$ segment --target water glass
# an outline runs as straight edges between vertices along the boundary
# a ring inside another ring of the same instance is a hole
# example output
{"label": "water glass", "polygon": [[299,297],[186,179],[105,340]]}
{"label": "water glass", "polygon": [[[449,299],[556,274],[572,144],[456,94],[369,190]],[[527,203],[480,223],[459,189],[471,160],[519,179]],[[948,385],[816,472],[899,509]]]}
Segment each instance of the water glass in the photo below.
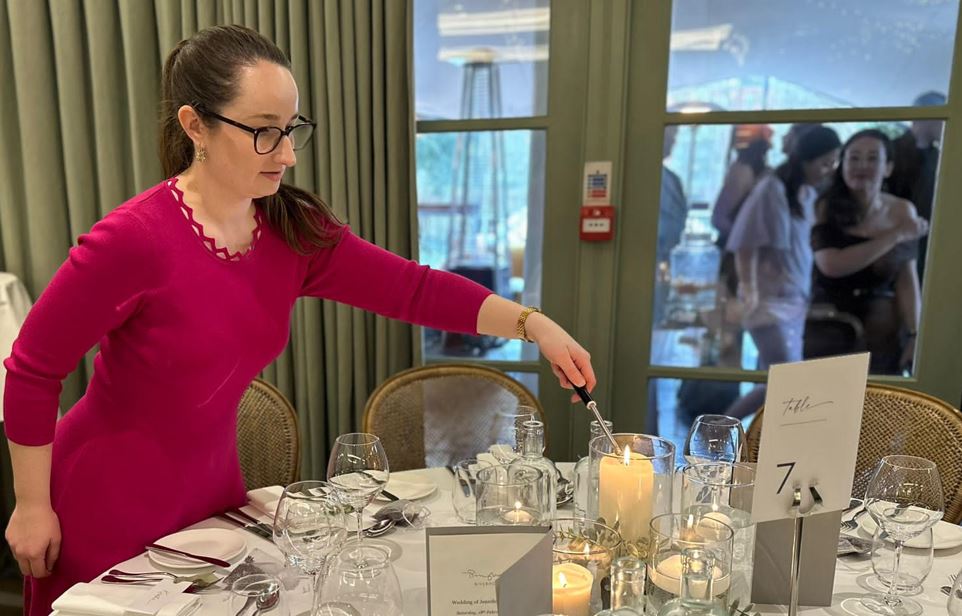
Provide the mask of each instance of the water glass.
{"label": "water glass", "polygon": [[498,525],[538,526],[551,524],[549,499],[546,492],[543,472],[535,467],[513,464],[515,465],[496,465],[481,469],[477,476],[476,493],[476,524],[480,526]]}
{"label": "water glass", "polygon": [[228,614],[237,614],[243,611],[247,613],[260,613],[269,611],[272,616],[287,616],[288,610],[282,584],[277,578],[271,575],[262,573],[257,573],[240,577],[231,584],[228,600]]}
{"label": "water glass", "polygon": [[477,475],[481,469],[491,466],[492,463],[474,458],[470,458],[460,461],[452,467],[453,474],[452,501],[456,516],[464,523],[472,525],[476,523],[476,501]]}
{"label": "water glass", "polygon": [[732,575],[730,598],[745,606],[751,603],[751,590],[756,529],[751,517],[755,478],[755,466],[743,463],[709,462],[686,466],[682,472],[681,513],[712,518],[730,526],[734,532]]}
{"label": "water glass", "polygon": [[704,462],[740,462],[745,460],[746,438],[740,419],[722,415],[705,414],[697,416],[691,426],[685,443],[684,456],[689,464]]}
{"label": "water glass", "polygon": [[[665,514],[653,518],[650,523],[651,549],[647,562],[647,575],[645,590],[649,612],[656,613],[666,603],[681,596],[683,560],[684,554],[696,552],[710,558],[713,563],[711,575],[713,597],[698,596],[699,587],[696,583],[690,590],[696,599],[716,599],[723,605],[730,605],[729,594],[731,579],[732,558],[734,533],[729,526],[713,518],[684,514]],[[705,592],[704,581],[701,585],[701,593]]]}
{"label": "water glass", "polygon": [[[896,590],[901,594],[912,594],[921,590],[921,585],[930,573],[934,562],[933,529],[929,528],[905,544],[899,561],[898,578],[895,582]],[[885,589],[891,584],[895,563],[895,544],[883,536],[884,532],[877,526],[873,538],[871,557],[874,572]]]}

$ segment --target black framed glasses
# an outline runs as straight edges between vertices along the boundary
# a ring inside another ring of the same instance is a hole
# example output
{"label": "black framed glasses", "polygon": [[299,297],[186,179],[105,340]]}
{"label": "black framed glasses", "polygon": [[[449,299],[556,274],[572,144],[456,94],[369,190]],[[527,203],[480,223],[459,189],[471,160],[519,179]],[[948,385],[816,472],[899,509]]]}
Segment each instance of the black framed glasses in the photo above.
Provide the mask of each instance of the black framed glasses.
{"label": "black framed glasses", "polygon": [[257,128],[251,127],[211,111],[201,110],[201,114],[210,116],[220,121],[251,133],[254,137],[254,148],[256,153],[264,155],[275,150],[284,136],[288,136],[291,141],[292,149],[299,150],[306,146],[312,137],[316,123],[302,115],[298,115],[292,124],[284,129],[273,126],[269,126]]}

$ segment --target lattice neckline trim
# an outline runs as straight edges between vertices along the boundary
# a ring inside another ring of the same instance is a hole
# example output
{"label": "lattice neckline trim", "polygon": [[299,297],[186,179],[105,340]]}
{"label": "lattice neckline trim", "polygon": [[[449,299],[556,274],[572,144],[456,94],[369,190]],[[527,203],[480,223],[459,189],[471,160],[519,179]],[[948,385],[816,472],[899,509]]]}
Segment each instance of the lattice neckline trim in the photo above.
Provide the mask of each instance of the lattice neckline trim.
{"label": "lattice neckline trim", "polygon": [[247,249],[241,252],[231,252],[225,247],[217,246],[215,239],[207,235],[204,231],[203,225],[194,218],[193,209],[185,202],[183,193],[177,186],[177,177],[167,180],[168,186],[183,215],[198,238],[211,255],[223,261],[231,262],[240,261],[251,255],[263,231],[264,221],[260,210],[256,208],[255,215],[256,226],[252,233],[251,244]]}

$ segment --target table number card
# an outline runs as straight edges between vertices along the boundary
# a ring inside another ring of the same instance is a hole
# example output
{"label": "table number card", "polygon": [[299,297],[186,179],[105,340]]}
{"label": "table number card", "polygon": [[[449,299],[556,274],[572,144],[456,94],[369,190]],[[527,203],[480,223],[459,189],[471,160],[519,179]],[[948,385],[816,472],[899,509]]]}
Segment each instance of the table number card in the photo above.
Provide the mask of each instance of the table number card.
{"label": "table number card", "polygon": [[837,545],[841,512],[849,503],[858,446],[869,355],[861,354],[774,366],[770,368],[751,516],[758,524],[756,528],[752,602],[785,605],[790,601],[794,524],[792,506],[796,487],[802,492],[801,512],[810,512],[814,503],[810,486],[815,486],[822,501],[821,509],[804,518],[800,556],[799,605],[826,606],[832,603]]}
{"label": "table number card", "polygon": [[802,489],[802,511],[808,510],[813,503],[809,487],[815,485],[823,501],[822,511],[842,510],[848,506],[856,461],[869,358],[867,353],[774,366],[770,367],[751,516],[756,523],[789,518],[795,486]]}
{"label": "table number card", "polygon": [[[551,612],[551,533],[549,527],[501,526],[426,528],[428,612],[429,616],[499,616],[497,584],[500,577],[511,567],[511,588],[501,588],[501,595],[516,588],[524,589],[524,595],[512,600],[516,608],[526,607],[517,614]],[[520,562],[523,566],[513,567]]]}

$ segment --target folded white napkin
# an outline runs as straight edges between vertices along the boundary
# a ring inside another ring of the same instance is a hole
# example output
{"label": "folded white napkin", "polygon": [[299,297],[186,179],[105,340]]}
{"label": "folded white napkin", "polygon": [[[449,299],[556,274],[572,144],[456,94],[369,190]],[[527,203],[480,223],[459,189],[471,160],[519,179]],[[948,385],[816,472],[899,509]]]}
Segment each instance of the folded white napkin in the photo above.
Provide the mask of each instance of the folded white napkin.
{"label": "folded white napkin", "polygon": [[272,518],[275,514],[278,502],[283,494],[284,487],[279,486],[269,486],[252,490],[247,493],[249,505],[250,504],[262,513]]}
{"label": "folded white napkin", "polygon": [[[113,585],[89,583],[77,583],[52,603],[53,613],[62,616],[124,616],[129,606],[138,601],[144,594],[153,592],[153,588],[134,585]],[[199,601],[198,595],[179,593],[171,596],[169,601],[156,612],[157,616],[183,616],[190,613]]]}

